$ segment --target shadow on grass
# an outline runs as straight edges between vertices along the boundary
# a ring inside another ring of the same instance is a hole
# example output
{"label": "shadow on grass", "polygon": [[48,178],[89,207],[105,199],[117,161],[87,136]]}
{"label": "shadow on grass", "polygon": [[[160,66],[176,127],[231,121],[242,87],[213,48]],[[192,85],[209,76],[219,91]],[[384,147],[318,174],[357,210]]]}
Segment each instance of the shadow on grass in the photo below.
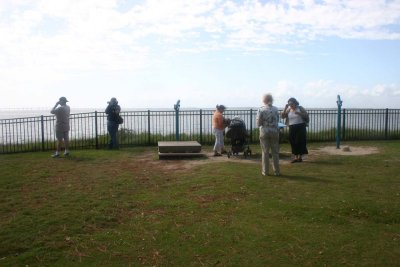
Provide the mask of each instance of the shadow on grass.
{"label": "shadow on grass", "polygon": [[84,155],[78,154],[80,155],[73,154],[68,156],[60,155],[60,157],[53,158],[49,157],[50,158],[55,161],[71,161],[78,162],[91,161],[95,161],[97,157],[88,155]]}
{"label": "shadow on grass", "polygon": [[342,161],[333,159],[321,159],[315,160],[316,159],[308,161],[307,162],[308,164],[325,165],[333,166],[334,165],[343,165],[344,163]]}
{"label": "shadow on grass", "polygon": [[281,175],[279,178],[285,179],[293,181],[299,181],[310,182],[327,183],[332,183],[332,181],[325,179],[315,177],[307,176],[295,175],[297,176],[291,175]]}
{"label": "shadow on grass", "polygon": [[156,157],[160,160],[177,160],[175,161],[184,160],[206,160],[210,158],[207,155],[203,154],[198,154],[200,155],[196,155],[180,156],[171,155],[167,156],[163,155]]}

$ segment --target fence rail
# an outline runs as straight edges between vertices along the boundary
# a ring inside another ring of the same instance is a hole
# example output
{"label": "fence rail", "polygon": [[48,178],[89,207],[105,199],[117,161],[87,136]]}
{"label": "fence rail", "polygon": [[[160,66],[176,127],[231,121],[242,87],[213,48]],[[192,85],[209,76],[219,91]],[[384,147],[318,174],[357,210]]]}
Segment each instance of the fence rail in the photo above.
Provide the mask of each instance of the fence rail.
{"label": "fence rail", "polygon": [[[212,116],[214,111],[209,109],[199,109],[197,110],[182,110],[178,111],[170,110],[157,111],[151,110],[121,112],[124,121],[119,130],[120,146],[135,146],[156,145],[158,141],[171,141],[176,140],[176,112],[178,112],[179,134],[181,141],[194,140],[204,145],[214,143],[214,138],[212,131]],[[43,116],[36,117],[30,117],[0,120],[0,154],[20,152],[43,151],[55,149],[55,116]],[[342,141],[359,140],[400,139],[400,109],[342,109],[341,120],[342,124],[340,136]],[[70,135],[70,149],[96,148],[97,149],[106,147],[108,140],[107,129],[106,125],[107,121],[105,112],[94,112],[71,114],[70,119],[71,128]],[[337,109],[309,109],[310,121],[307,134],[308,141],[334,141],[336,137],[337,117]],[[256,126],[256,119],[257,109],[237,109],[225,111],[224,115],[229,118],[237,116],[245,121],[249,135],[249,143],[258,142],[258,130]],[[284,128],[282,143],[287,139],[288,128]]]}

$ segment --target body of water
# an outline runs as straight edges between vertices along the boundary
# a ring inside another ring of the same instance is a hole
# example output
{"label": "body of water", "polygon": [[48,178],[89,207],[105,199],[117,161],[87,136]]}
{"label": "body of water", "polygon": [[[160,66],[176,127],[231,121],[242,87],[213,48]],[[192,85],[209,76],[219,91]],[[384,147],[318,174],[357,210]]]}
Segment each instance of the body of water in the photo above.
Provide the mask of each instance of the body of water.
{"label": "body of water", "polygon": [[[20,118],[33,117],[44,116],[48,116],[52,115],[50,112],[52,107],[47,109],[42,108],[22,109],[0,109],[0,119],[7,119]],[[71,108],[71,112],[72,114],[81,113],[93,112],[97,110],[99,112],[104,112],[105,108],[100,109],[88,108],[83,108],[75,109]]]}
{"label": "body of water", "polygon": [[[10,110],[0,109],[0,144],[25,143],[34,141],[38,142],[42,140],[55,140],[54,133],[55,116],[50,113],[50,109],[14,109]],[[137,109],[125,109],[121,113],[124,118],[124,124],[120,127],[137,134],[146,133],[164,135],[174,134],[176,129],[176,118],[174,109],[153,109],[149,110]],[[342,113],[342,122],[345,121],[346,129],[362,129],[366,131],[390,131],[398,131],[400,122],[400,110],[372,109],[350,109]],[[72,109],[70,122],[71,126],[71,139],[84,139],[107,134],[107,120],[103,109],[96,109]],[[179,132],[187,134],[212,134],[212,119],[213,109],[181,109],[179,115]],[[333,109],[310,109],[310,124],[308,128],[308,133],[315,133],[323,131],[331,131],[337,127],[337,111]],[[256,128],[256,116],[257,108],[250,108],[246,109],[229,109],[224,113],[227,118],[240,117],[245,121],[247,129]],[[98,111],[96,121],[95,114],[96,110]]]}

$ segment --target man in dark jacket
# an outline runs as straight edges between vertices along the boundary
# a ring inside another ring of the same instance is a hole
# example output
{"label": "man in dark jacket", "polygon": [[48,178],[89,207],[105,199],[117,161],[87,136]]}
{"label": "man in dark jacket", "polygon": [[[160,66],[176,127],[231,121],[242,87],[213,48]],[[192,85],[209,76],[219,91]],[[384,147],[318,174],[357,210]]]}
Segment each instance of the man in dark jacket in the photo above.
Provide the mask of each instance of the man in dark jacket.
{"label": "man in dark jacket", "polygon": [[111,139],[109,143],[109,149],[118,149],[119,147],[117,134],[119,126],[119,114],[121,110],[121,109],[116,98],[114,96],[108,103],[108,105],[105,111],[107,115],[107,129]]}

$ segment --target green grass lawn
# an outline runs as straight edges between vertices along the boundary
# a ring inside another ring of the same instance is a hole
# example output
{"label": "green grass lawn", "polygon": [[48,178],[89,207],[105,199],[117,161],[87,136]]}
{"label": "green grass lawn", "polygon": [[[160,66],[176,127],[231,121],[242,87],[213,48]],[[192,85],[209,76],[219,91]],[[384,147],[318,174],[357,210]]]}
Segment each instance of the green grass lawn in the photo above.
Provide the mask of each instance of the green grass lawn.
{"label": "green grass lawn", "polygon": [[[350,146],[375,146],[380,153],[360,156],[312,154],[303,163],[281,164],[283,177],[261,176],[259,145],[252,145],[253,155],[248,161],[232,159],[223,161],[202,158],[158,160],[157,148],[128,148],[117,151],[95,150],[72,151],[71,158],[50,159],[50,153],[25,153],[0,156],[0,266],[300,266],[400,266],[400,141],[378,142],[350,142]],[[288,145],[282,145],[282,159],[288,161]],[[308,146],[312,149],[332,144],[314,143]]]}

